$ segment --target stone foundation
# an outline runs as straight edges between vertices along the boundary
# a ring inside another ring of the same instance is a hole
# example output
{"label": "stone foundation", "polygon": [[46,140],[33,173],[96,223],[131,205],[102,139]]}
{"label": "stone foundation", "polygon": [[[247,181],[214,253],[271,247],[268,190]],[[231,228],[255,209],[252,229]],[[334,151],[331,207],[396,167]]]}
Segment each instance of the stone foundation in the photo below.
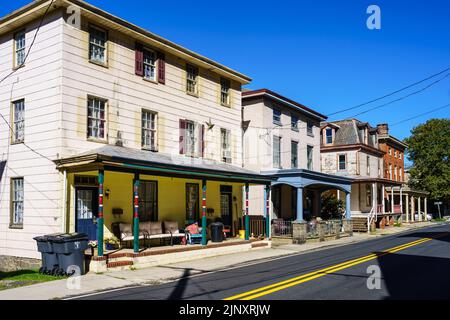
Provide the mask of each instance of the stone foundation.
{"label": "stone foundation", "polygon": [[292,224],[292,230],[293,234],[292,241],[293,244],[302,244],[306,243],[307,237],[307,223],[305,222],[298,222],[294,221]]}
{"label": "stone foundation", "polygon": [[10,256],[0,255],[0,272],[8,272],[22,270],[39,269],[41,266],[41,260],[37,259],[21,257]]}

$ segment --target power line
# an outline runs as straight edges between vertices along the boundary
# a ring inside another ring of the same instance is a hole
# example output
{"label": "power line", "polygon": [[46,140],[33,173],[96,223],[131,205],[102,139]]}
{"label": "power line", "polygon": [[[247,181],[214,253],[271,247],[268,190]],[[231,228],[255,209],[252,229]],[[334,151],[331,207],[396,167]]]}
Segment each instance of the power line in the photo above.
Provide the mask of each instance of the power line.
{"label": "power line", "polygon": [[390,125],[391,127],[409,121],[420,117],[434,112],[439,110],[444,109],[450,106],[450,104],[447,104],[442,106],[428,111],[414,116],[400,121],[394,123]]}
{"label": "power line", "polygon": [[372,103],[383,99],[396,94],[400,92],[408,89],[424,82],[442,74],[450,70],[450,68],[447,68],[443,70],[424,79],[416,82],[400,89],[390,93],[383,96],[360,104],[352,107],[347,108],[331,113],[327,115],[328,117],[351,110],[356,109],[361,107]]}
{"label": "power line", "polygon": [[409,94],[396,99],[390,101],[381,105],[374,107],[358,113],[352,116],[351,117],[351,118],[356,117],[381,108],[391,104],[405,99],[417,94],[421,93],[431,87],[447,78],[450,74],[450,72],[443,77],[435,81],[428,85],[423,88]]}

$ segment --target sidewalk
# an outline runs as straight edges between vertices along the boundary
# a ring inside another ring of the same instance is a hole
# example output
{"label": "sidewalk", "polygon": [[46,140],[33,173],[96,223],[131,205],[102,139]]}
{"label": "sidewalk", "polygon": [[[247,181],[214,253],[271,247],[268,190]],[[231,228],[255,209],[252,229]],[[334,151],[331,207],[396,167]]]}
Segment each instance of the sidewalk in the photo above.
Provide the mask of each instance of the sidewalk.
{"label": "sidewalk", "polygon": [[[332,247],[358,242],[365,241],[386,235],[396,234],[415,229],[438,225],[443,223],[422,222],[398,227],[391,227],[384,230],[379,230],[374,235],[355,233],[353,237],[349,237],[323,242],[314,242],[301,245],[288,244],[269,249],[265,248],[231,255],[225,255],[197,260],[143,269],[119,271],[101,274],[88,274],[80,278],[80,289],[69,290],[67,286],[68,280],[60,280],[7,290],[0,291],[0,300],[40,300],[57,299],[107,290],[140,285],[159,284],[175,280],[181,277],[197,275],[207,272],[223,270],[256,263],[289,255],[305,253],[310,251],[323,250]],[[68,279],[72,284],[75,279]]]}

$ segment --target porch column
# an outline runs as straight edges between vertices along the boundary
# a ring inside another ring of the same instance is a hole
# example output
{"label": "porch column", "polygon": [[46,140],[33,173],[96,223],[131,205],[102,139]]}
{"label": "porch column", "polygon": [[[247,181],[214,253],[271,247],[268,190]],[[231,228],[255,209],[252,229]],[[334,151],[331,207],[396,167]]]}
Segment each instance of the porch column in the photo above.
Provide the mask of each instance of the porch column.
{"label": "porch column", "polygon": [[98,177],[98,209],[97,230],[98,252],[98,256],[101,257],[103,256],[104,230],[103,203],[103,192],[104,176],[104,172],[103,170],[99,170]]}
{"label": "porch column", "polygon": [[249,224],[249,184],[247,183],[245,183],[245,218],[244,216],[245,222],[245,240],[249,240],[250,227]]}
{"label": "porch column", "polygon": [[202,180],[202,245],[207,245],[207,227],[206,208],[206,197],[207,185],[206,180]]}
{"label": "porch column", "polygon": [[340,190],[337,190],[337,200],[340,200]]}
{"label": "porch column", "polygon": [[409,210],[410,212],[409,207],[409,196],[410,195],[406,194],[406,222],[409,222]]}
{"label": "porch column", "polygon": [[373,183],[372,186],[372,203],[374,210],[374,214],[378,213],[377,212],[377,202],[378,204],[377,196],[377,192],[376,183]]}
{"label": "porch column", "polygon": [[384,215],[385,211],[385,186],[386,185],[382,184],[382,212]]}
{"label": "porch column", "polygon": [[425,221],[427,221],[427,197],[425,197],[424,200],[424,213]]}
{"label": "porch column", "polygon": [[394,186],[391,186],[391,213],[394,213]]}
{"label": "porch column", "polygon": [[302,187],[298,187],[297,190],[297,217],[296,221],[299,222],[303,222],[303,189]]}
{"label": "porch column", "polygon": [[418,215],[419,221],[420,221],[424,220],[422,219],[421,206],[421,198],[419,195],[418,200]]}
{"label": "porch column", "polygon": [[349,192],[347,193],[346,194],[346,219],[349,220],[351,219],[351,195],[350,197],[351,193]]}
{"label": "porch column", "polygon": [[400,187],[400,210],[403,215],[403,187]]}
{"label": "porch column", "polygon": [[270,239],[270,231],[271,227],[270,214],[270,185],[266,185],[268,186],[265,186],[264,195],[264,201],[265,201],[264,205],[265,211],[266,229],[265,234],[266,232],[266,238],[269,239]]}
{"label": "porch column", "polygon": [[133,231],[134,239],[133,244],[134,252],[137,253],[139,252],[139,192],[139,185],[140,181],[139,178],[139,174],[135,174],[133,181],[134,204],[133,209],[134,207],[133,214],[133,227],[134,227]]}
{"label": "porch column", "polygon": [[414,196],[411,196],[411,222],[414,222],[415,220],[415,205],[414,200],[415,202]]}

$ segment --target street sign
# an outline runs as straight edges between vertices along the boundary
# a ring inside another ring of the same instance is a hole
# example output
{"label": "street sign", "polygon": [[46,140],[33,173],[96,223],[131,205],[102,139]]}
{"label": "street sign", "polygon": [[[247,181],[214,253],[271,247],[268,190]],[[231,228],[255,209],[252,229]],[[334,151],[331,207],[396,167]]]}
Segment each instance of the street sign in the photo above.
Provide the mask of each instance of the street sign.
{"label": "street sign", "polygon": [[435,205],[441,205],[444,203],[440,202],[434,202]]}

